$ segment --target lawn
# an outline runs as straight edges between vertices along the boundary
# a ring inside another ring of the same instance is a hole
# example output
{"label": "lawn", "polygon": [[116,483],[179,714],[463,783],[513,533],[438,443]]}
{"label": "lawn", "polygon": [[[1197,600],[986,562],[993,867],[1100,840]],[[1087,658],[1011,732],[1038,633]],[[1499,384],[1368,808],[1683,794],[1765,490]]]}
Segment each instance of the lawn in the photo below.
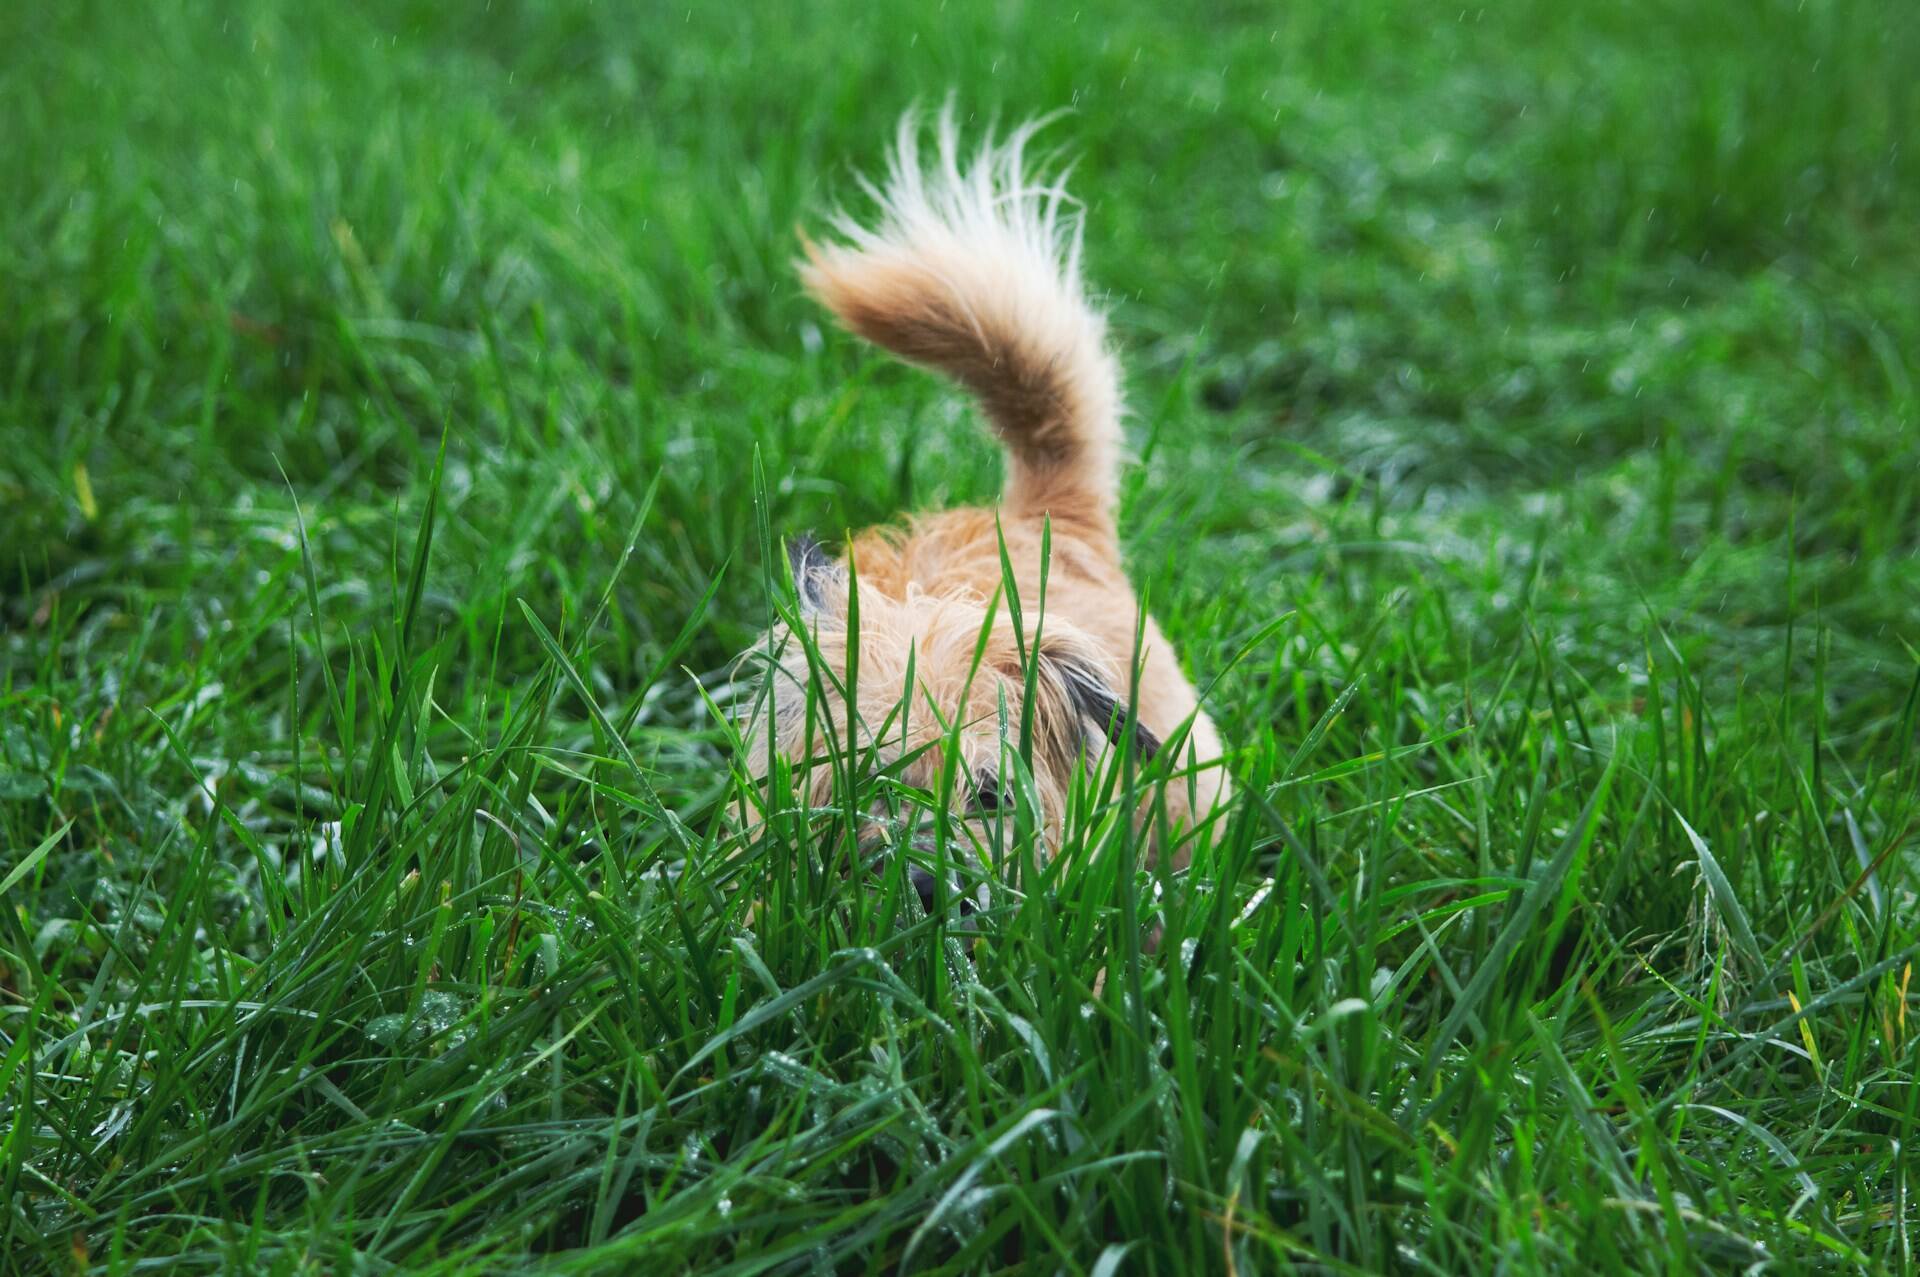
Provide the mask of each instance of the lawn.
{"label": "lawn", "polygon": [[[0,1270],[10,1272],[1379,1272],[1911,1270],[1920,1226],[1920,355],[1920,9],[1892,0],[1336,5],[641,5],[10,4],[0,18],[0,762]],[[1239,803],[1179,876],[1154,866],[1110,801],[963,928],[924,918],[896,873],[851,873],[847,819],[882,781],[846,767],[831,811],[753,791],[734,752],[732,660],[770,621],[786,532],[828,540],[909,508],[993,499],[1000,459],[957,393],[836,333],[795,285],[796,233],[858,199],[901,109],[952,95],[974,130],[1068,107],[1043,133],[1086,207],[1086,272],[1110,301],[1133,404],[1123,538],[1130,568],[1232,744]],[[749,837],[738,807],[758,800],[778,815]]]}

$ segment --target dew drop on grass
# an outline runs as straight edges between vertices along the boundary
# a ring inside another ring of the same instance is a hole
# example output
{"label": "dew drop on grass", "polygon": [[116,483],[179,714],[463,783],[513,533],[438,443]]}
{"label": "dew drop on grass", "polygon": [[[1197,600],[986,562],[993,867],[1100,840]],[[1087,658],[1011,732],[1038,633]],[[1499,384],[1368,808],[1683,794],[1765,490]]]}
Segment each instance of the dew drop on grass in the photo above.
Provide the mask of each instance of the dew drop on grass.
{"label": "dew drop on grass", "polygon": [[423,1022],[430,1032],[439,1033],[451,1027],[464,1017],[465,1009],[462,999],[453,994],[442,991],[429,991],[423,995],[420,1014]]}

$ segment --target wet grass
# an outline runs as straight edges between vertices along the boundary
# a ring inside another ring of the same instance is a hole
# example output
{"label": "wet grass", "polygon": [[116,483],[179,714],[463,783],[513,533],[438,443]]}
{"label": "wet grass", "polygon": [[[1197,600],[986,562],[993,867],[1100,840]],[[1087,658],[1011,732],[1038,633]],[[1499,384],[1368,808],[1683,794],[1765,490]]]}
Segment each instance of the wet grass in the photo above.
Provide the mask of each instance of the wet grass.
{"label": "wet grass", "polygon": [[[1906,6],[1538,4],[1444,15],[1404,4],[1288,11],[813,5],[804,18],[715,6],[17,7],[1,15],[0,283],[0,1193],[0,1265],[8,1270],[915,1271],[1905,1270],[1913,1264],[1920,653],[1916,65],[1920,27]],[[1047,135],[1077,162],[1091,276],[1111,292],[1135,407],[1126,553],[1232,742],[1243,801],[1179,879],[1147,869],[1111,798],[1090,802],[1054,866],[1024,869],[973,933],[920,919],[896,875],[850,875],[844,818],[781,801],[761,838],[740,838],[726,667],[769,619],[772,538],[861,526],[911,506],[990,498],[998,462],[949,391],[831,334],[792,283],[793,230],[851,192],[903,105],[953,90],[984,121],[1074,107]]]}

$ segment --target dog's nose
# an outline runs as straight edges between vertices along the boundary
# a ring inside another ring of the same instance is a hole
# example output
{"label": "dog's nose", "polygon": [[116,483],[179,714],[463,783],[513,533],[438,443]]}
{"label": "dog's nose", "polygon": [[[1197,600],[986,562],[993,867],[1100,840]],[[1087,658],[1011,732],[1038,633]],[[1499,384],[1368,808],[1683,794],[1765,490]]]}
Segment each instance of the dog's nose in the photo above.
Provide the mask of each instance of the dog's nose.
{"label": "dog's nose", "polygon": [[[909,880],[916,892],[925,912],[930,916],[935,913],[939,902],[938,882],[934,874],[916,865],[910,865],[908,870]],[[959,918],[965,919],[984,909],[984,889],[978,897],[967,891],[964,884],[957,878],[949,878],[946,895],[949,905],[957,901]]]}
{"label": "dog's nose", "polygon": [[917,894],[924,911],[930,916],[934,911],[937,901],[937,884],[934,875],[917,866],[909,866],[909,879]]}
{"label": "dog's nose", "polygon": [[[873,874],[881,875],[888,855],[912,854],[906,870],[908,880],[927,915],[938,912],[943,893],[949,909],[958,904],[952,920],[964,919],[984,911],[988,905],[985,883],[978,883],[970,891],[966,873],[948,873],[944,894],[937,875],[916,862],[935,859],[939,851],[932,833],[919,830],[903,836],[900,830],[875,823],[862,833],[858,844]],[[949,845],[948,856],[965,859],[970,866],[974,860],[963,850]]]}

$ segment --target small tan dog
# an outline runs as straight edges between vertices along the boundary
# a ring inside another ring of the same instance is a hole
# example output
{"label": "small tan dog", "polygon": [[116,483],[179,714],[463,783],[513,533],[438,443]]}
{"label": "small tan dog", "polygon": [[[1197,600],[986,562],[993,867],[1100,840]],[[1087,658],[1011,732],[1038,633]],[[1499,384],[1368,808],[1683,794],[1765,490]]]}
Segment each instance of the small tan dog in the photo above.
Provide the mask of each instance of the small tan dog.
{"label": "small tan dog", "polygon": [[[830,679],[811,672],[803,645],[781,629],[772,634],[771,714],[761,708],[749,734],[750,767],[764,774],[770,746],[789,761],[846,748],[850,691],[854,741],[906,785],[940,796],[947,748],[958,741],[949,801],[981,847],[996,845],[981,834],[1015,799],[1003,770],[1018,740],[1028,661],[1032,668],[1031,767],[1038,825],[1054,846],[1077,765],[1094,771],[1116,746],[1129,741],[1143,763],[1170,739],[1181,747],[1160,790],[1171,827],[1192,829],[1229,796],[1220,738],[1156,625],[1142,614],[1121,562],[1116,522],[1123,407],[1119,368],[1105,341],[1105,318],[1084,295],[1078,268],[1080,226],[1060,185],[1033,184],[1023,173],[1022,153],[1034,125],[963,159],[950,113],[939,121],[933,167],[923,166],[920,128],[912,115],[902,122],[872,227],[841,215],[836,244],[805,243],[804,284],[851,331],[903,358],[949,375],[972,393],[1007,452],[1007,478],[1000,508],[955,508],[860,533],[834,563],[807,537],[788,543],[801,615]],[[1003,587],[1003,543],[1025,631],[1017,635]],[[830,802],[833,768],[811,770],[814,803]],[[931,880],[917,868],[913,879],[928,899]],[[1042,540],[1051,536],[1043,599]]]}

